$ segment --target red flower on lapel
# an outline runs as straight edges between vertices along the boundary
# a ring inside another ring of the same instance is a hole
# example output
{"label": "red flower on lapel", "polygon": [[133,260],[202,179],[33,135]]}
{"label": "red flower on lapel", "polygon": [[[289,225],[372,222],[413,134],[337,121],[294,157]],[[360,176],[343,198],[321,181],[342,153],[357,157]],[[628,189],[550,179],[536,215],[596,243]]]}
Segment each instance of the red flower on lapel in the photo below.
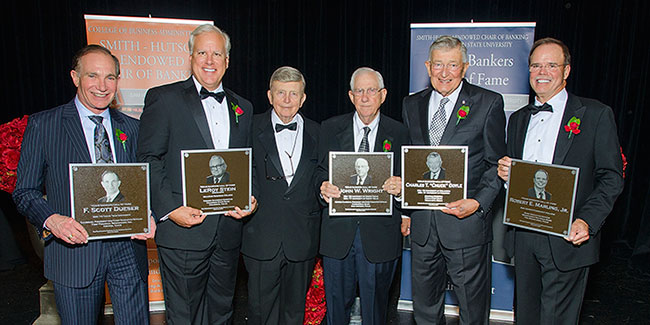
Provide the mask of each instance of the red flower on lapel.
{"label": "red flower on lapel", "polygon": [[128,139],[128,135],[118,128],[119,129],[116,129],[115,133],[119,140],[122,144],[124,150],[126,153],[126,146],[125,144]]}
{"label": "red flower on lapel", "polygon": [[235,113],[236,121],[237,125],[239,123],[238,118],[240,116],[244,114],[244,111],[239,107],[240,106],[234,103],[231,103],[231,108],[234,112]]}
{"label": "red flower on lapel", "polygon": [[578,135],[581,131],[579,128],[581,122],[582,121],[574,116],[573,116],[564,127],[565,131],[569,133],[568,138],[570,138],[572,134]]}
{"label": "red flower on lapel", "polygon": [[392,144],[390,140],[387,139],[383,141],[383,151],[386,152],[390,151],[392,147]]}
{"label": "red flower on lapel", "polygon": [[466,105],[464,101],[461,103],[463,104],[459,109],[457,112],[457,119],[456,126],[462,120],[466,118],[469,113],[470,109],[470,107]]}

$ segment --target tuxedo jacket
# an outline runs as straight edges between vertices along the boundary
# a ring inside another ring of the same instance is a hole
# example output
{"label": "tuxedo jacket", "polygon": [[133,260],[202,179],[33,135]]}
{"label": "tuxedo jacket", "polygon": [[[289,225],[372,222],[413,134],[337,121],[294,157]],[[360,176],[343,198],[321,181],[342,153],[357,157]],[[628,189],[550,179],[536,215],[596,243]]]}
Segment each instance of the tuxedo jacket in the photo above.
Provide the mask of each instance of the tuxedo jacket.
{"label": "tuxedo jacket", "polygon": [[[445,179],[445,169],[443,168],[441,168],[436,179],[442,180]],[[428,180],[430,180],[432,176],[432,172],[430,171],[426,171],[428,172],[423,173],[423,179]]]}
{"label": "tuxedo jacket", "polygon": [[229,172],[225,172],[222,176],[220,180],[218,180],[216,176],[212,175],[206,177],[206,183],[208,184],[227,183],[230,181],[230,174]]}
{"label": "tuxedo jacket", "polygon": [[[69,179],[69,163],[93,163],[87,146],[80,118],[74,100],[64,105],[31,115],[24,134],[18,170],[18,178],[13,197],[19,211],[43,234],[44,223],[49,216],[55,213],[71,217],[71,209]],[[45,238],[44,253],[44,276],[57,283],[71,287],[84,287],[90,284],[96,274],[103,246],[103,240],[90,240],[88,244],[71,246],[51,234]],[[135,147],[138,140],[138,121],[113,109],[109,109],[113,131],[108,131],[113,137],[115,157],[118,163],[135,163]],[[140,276],[146,282],[148,273],[145,241],[132,240]],[[116,128],[122,130],[128,137],[123,146],[115,133]]]}
{"label": "tuxedo jacket", "polygon": [[[457,101],[441,138],[440,145],[451,145],[468,146],[467,197],[477,200],[480,206],[474,214],[462,219],[437,211],[414,210],[411,214],[411,239],[421,246],[425,244],[431,231],[437,231],[437,235],[443,246],[450,249],[459,249],[484,244],[492,240],[490,208],[503,183],[497,176],[497,162],[505,153],[505,119],[503,98],[500,94],[472,85],[464,79]],[[403,121],[409,131],[411,143],[417,145],[430,145],[428,104],[433,91],[430,87],[403,99]],[[456,113],[463,104],[470,108],[468,115],[457,123]]]}
{"label": "tuxedo jacket", "polygon": [[[139,161],[150,163],[151,205],[157,221],[182,205],[181,150],[202,149],[213,149],[214,145],[201,101],[192,78],[186,80],[149,89],[145,97],[145,104],[141,118],[137,156]],[[231,249],[240,246],[242,221],[220,214],[207,216],[202,224],[187,228],[179,226],[169,219],[158,223],[155,239],[157,245],[169,248],[192,250],[205,250],[216,237],[224,249]],[[253,107],[251,103],[228,89],[224,89],[230,118],[230,127],[229,148],[250,147],[250,130],[253,112]],[[238,105],[243,110],[243,114],[236,118],[232,105]]]}
{"label": "tuxedo jacket", "polygon": [[[623,189],[622,162],[614,117],[611,108],[597,101],[568,94],[568,98],[557,137],[552,163],[580,168],[573,219],[579,218],[585,221],[589,226],[590,239],[577,247],[560,236],[548,236],[554,262],[559,270],[566,271],[593,264],[598,261],[601,235],[600,230],[612,208],[617,197]],[[527,107],[523,107],[509,117],[507,143],[508,157],[522,159],[526,135],[531,114]],[[564,128],[573,116],[581,120],[579,127],[581,133],[569,135]],[[506,241],[506,248],[511,256],[514,252],[514,238],[512,228]]]}
{"label": "tuxedo jacket", "polygon": [[304,124],[302,136],[302,149],[299,163],[295,166],[294,175],[290,186],[284,178],[276,179],[284,175],[275,139],[275,131],[271,121],[271,110],[265,113],[254,116],[252,137],[253,143],[253,194],[259,202],[257,212],[245,219],[241,250],[243,254],[258,260],[269,260],[276,256],[281,247],[287,259],[294,261],[304,261],[315,257],[318,251],[320,220],[319,184],[317,184],[316,173],[318,162],[318,143],[320,128],[319,124],[303,116]]}
{"label": "tuxedo jacket", "polygon": [[[350,180],[349,184],[352,185],[357,185],[359,176],[356,174],[350,176]],[[373,185],[372,182],[372,176],[368,174],[361,185]]]}
{"label": "tuxedo jacket", "polygon": [[[320,253],[325,256],[340,259],[345,257],[352,245],[357,227],[359,227],[363,248],[368,260],[374,263],[386,262],[397,258],[401,253],[402,236],[400,231],[401,219],[401,212],[394,206],[392,216],[330,216],[328,208],[323,209],[322,215]],[[349,113],[328,119],[321,124],[321,130],[319,150],[319,185],[329,179],[329,151],[342,151],[355,152],[353,119],[354,113]],[[394,173],[399,176],[400,168],[401,146],[408,144],[408,131],[401,123],[381,113],[373,152],[382,152],[384,139],[392,143],[390,151],[394,153]],[[380,186],[386,180],[374,180]]]}

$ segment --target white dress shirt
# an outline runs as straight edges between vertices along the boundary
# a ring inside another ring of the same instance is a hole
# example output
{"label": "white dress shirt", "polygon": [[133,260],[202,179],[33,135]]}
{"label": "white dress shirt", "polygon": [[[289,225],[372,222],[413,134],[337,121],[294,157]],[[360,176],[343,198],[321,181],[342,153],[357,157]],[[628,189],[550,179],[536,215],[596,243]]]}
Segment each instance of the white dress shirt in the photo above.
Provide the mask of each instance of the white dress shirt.
{"label": "white dress shirt", "polygon": [[275,124],[284,124],[273,110],[271,116],[271,123],[275,136],[276,145],[286,182],[290,185],[296,170],[300,161],[303,141],[304,121],[300,114],[296,114],[292,120],[288,124],[295,122],[297,123],[297,127],[295,131],[284,129],[279,132],[275,132]]}
{"label": "white dress shirt", "polygon": [[365,132],[363,128],[367,126],[371,129],[368,135],[369,152],[373,152],[375,144],[377,134],[377,130],[380,118],[379,112],[376,117],[369,125],[365,125],[358,116],[358,112],[355,112],[353,119],[354,143],[354,149],[357,153]]}
{"label": "white dress shirt", "polygon": [[92,162],[96,164],[94,137],[94,131],[96,124],[88,117],[93,116],[102,116],[102,123],[107,133],[109,140],[113,161],[117,162],[115,154],[115,149],[112,125],[110,116],[109,109],[105,109],[102,113],[98,114],[93,113],[80,102],[76,95],[74,102],[81,121],[83,131],[87,147],[89,151]]}
{"label": "white dress shirt", "polygon": [[[463,81],[447,98],[450,100],[444,105],[446,121],[448,122],[452,115],[455,117],[455,113],[457,113],[453,111],[459,96],[463,83]],[[438,109],[441,101],[443,97],[441,94],[434,90],[430,98],[428,106],[428,121],[429,129],[431,126],[431,122],[434,115]]]}
{"label": "white dress shirt", "polygon": [[[563,89],[546,103],[552,106],[552,112],[545,111],[541,111],[534,115],[531,115],[524,144],[522,159],[524,160],[551,164],[552,163],[558,132],[561,127],[562,119],[568,96],[566,89]],[[543,105],[535,98],[535,105],[539,106]]]}
{"label": "white dress shirt", "polygon": [[[214,97],[207,97],[201,101],[209,127],[214,149],[228,149],[229,147],[230,123],[228,102],[226,98],[220,103]],[[192,78],[195,84],[196,89],[199,94],[202,87],[193,75]],[[214,92],[224,91],[221,83]]]}

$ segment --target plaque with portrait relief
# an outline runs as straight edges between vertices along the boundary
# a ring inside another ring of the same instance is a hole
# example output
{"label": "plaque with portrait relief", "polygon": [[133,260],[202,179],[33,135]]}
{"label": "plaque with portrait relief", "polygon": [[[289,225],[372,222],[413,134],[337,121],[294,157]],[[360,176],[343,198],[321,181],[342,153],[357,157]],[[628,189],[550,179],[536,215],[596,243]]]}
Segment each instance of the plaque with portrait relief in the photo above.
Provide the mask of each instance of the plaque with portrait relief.
{"label": "plaque with portrait relief", "polygon": [[236,207],[246,211],[251,209],[252,148],[238,148],[236,149],[214,150],[181,150],[181,159],[183,194],[183,204],[200,210],[205,214],[219,214],[231,211]]}
{"label": "plaque with portrait relief", "polygon": [[505,210],[503,223],[509,225],[563,237],[569,234],[573,218],[573,213],[575,202],[575,194],[578,182],[579,168],[566,166],[538,163],[516,159],[512,159],[507,186]]}
{"label": "plaque with portrait relief", "polygon": [[330,216],[363,216],[392,215],[393,204],[391,195],[382,189],[383,183],[393,175],[393,152],[329,152],[329,182],[341,189],[341,197],[330,199],[329,210]]}
{"label": "plaque with portrait relief", "polygon": [[88,233],[90,240],[124,237],[148,233],[150,228],[149,165],[145,163],[91,164],[80,164],[74,163],[69,165],[70,188],[72,217],[83,226]]}
{"label": "plaque with portrait relief", "polygon": [[447,203],[465,199],[467,195],[467,182],[468,150],[467,146],[402,146],[402,209],[428,209],[437,210],[444,209]]}

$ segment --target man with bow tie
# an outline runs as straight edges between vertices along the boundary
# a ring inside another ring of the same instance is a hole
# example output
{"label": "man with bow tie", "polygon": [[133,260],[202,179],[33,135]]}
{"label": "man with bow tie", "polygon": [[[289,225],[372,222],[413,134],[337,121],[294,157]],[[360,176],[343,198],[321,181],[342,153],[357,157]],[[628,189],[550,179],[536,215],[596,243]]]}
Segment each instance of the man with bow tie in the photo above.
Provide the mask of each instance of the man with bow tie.
{"label": "man with bow tie", "polygon": [[298,112],[306,100],[304,76],[294,67],[282,66],[271,75],[267,97],[273,109],[253,117],[252,139],[253,143],[253,192],[259,203],[259,209],[245,221],[242,242],[242,252],[248,275],[248,324],[303,324],[306,295],[311,279],[318,247],[320,223],[320,206],[315,176],[318,154],[317,149],[320,126]]}
{"label": "man with bow tie", "polygon": [[[507,136],[507,155],[499,160],[498,175],[507,181],[512,157],[529,161],[558,164],[580,168],[573,219],[570,232],[565,238],[517,228],[509,229],[505,249],[512,255],[514,250],[516,289],[515,319],[518,324],[578,324],[582,302],[585,291],[589,266],[599,260],[600,230],[617,197],[623,189],[622,163],[614,118],[611,108],[595,100],[576,96],[566,91],[566,81],[571,69],[571,59],[568,47],[560,41],[552,38],[545,38],[534,42],[529,56],[530,84],[535,93],[535,102],[514,112],[509,120]],[[575,119],[579,119],[576,125],[570,125]]]}
{"label": "man with bow tie", "polygon": [[221,324],[229,322],[233,312],[232,307],[241,238],[242,218],[248,215],[256,208],[257,202],[252,198],[252,211],[243,211],[237,207],[224,214],[206,216],[201,210],[182,205],[181,164],[181,150],[200,149],[222,149],[250,147],[250,129],[254,107],[251,103],[223,86],[222,79],[229,65],[230,40],[227,34],[213,25],[206,24],[197,27],[191,34],[188,43],[192,76],[187,80],[149,89],[145,98],[145,104],[140,125],[140,140],[138,144],[138,160],[149,163],[151,172],[151,205],[157,220],[158,230],[155,239],[158,248],[167,320],[169,324]]}

